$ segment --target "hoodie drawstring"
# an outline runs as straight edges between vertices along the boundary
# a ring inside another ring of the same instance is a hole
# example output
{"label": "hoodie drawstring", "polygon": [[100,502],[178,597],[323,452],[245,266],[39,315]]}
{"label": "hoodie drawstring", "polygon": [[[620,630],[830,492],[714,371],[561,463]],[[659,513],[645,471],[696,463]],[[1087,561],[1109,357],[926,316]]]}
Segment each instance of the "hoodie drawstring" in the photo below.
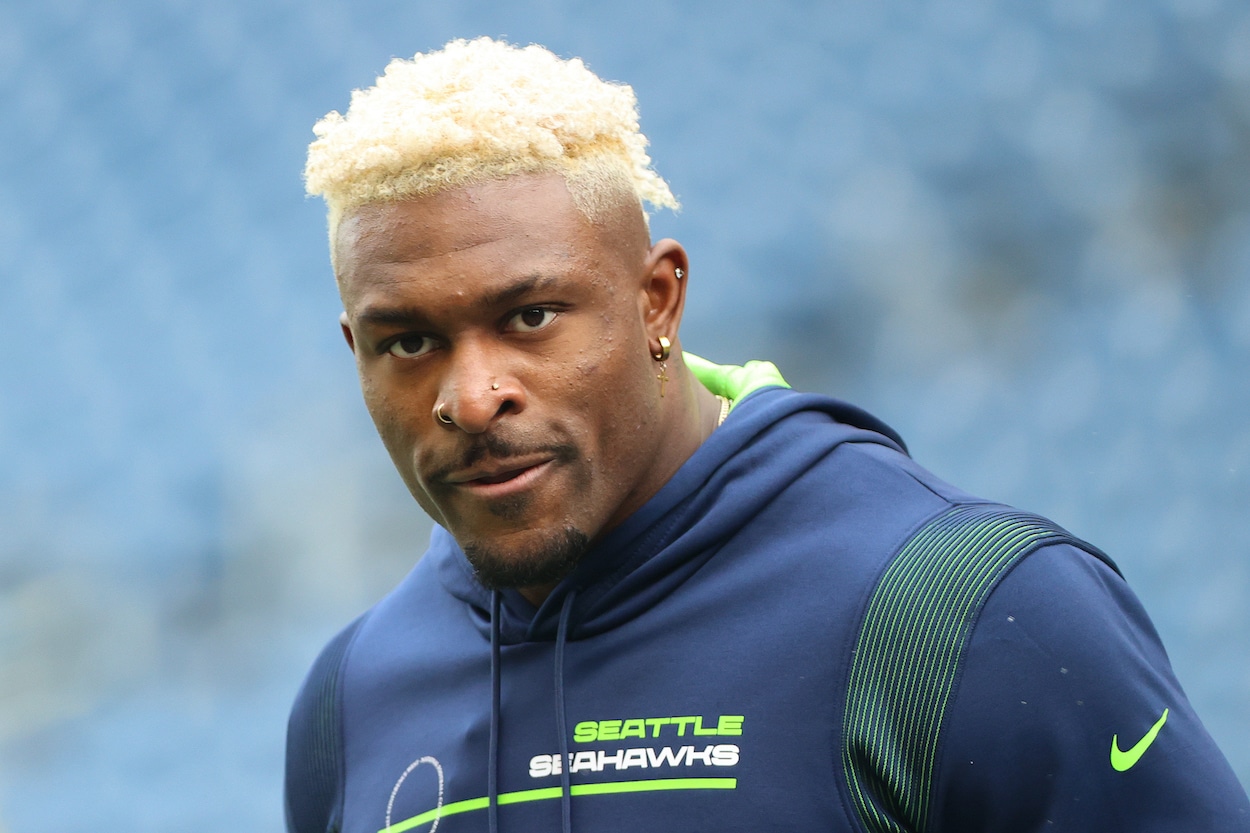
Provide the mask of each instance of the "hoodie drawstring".
{"label": "hoodie drawstring", "polygon": [[501,594],[495,589],[492,593],[491,617],[491,713],[488,760],[488,825],[490,833],[498,833],[498,763],[499,729],[501,710],[500,612]]}
{"label": "hoodie drawstring", "polygon": [[571,833],[571,811],[570,756],[565,708],[564,683],[564,658],[568,632],[568,626],[576,590],[570,590],[564,601],[561,609],[555,646],[554,669],[554,685],[556,716],[561,766],[561,808],[563,833]]}
{"label": "hoodie drawstring", "polygon": [[[491,611],[491,713],[488,758],[488,833],[498,833],[498,797],[499,739],[501,716],[501,661],[500,638],[501,595],[497,589],[492,592]],[[561,765],[561,809],[563,833],[571,833],[571,788],[569,772],[569,747],[564,692],[564,655],[575,591],[570,591],[562,605],[555,644],[554,667],[554,680],[556,717]]]}

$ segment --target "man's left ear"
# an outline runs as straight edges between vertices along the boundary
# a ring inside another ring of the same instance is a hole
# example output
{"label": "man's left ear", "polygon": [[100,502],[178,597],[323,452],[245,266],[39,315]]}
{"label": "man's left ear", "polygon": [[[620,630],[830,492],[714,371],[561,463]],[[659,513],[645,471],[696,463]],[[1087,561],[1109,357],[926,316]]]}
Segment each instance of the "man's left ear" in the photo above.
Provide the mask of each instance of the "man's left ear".
{"label": "man's left ear", "polygon": [[657,242],[651,247],[646,260],[646,278],[643,288],[643,318],[649,337],[656,338],[663,335],[675,342],[684,307],[688,269],[688,259],[685,250],[677,241],[666,238]]}

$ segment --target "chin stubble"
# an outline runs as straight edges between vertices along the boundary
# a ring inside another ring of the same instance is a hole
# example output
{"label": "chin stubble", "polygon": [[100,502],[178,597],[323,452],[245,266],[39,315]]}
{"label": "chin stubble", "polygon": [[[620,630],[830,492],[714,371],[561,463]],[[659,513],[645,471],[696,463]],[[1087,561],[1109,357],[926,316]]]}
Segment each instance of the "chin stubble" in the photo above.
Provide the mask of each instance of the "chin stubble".
{"label": "chin stubble", "polygon": [[490,589],[512,589],[555,584],[570,574],[583,557],[589,546],[589,538],[580,530],[570,525],[548,532],[542,540],[523,550],[500,548],[477,542],[465,544],[463,550],[480,583]]}

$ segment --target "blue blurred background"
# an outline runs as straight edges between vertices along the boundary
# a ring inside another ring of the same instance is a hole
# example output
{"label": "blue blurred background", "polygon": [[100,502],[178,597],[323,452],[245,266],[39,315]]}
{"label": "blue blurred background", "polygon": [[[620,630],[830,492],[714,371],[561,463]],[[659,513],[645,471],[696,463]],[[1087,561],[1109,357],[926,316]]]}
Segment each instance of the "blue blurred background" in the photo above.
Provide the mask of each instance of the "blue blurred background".
{"label": "blue blurred background", "polygon": [[720,362],[772,357],[796,384],[865,405],[902,432],[919,461],[967,489],[1046,514],[1112,553],[1152,614],[1188,692],[1243,781],[1250,782],[1250,9],[1243,0],[960,0],[791,3],[390,2],[2,0],[0,13],[0,577],[0,830],[22,833],[85,826],[102,831],[278,831],[285,710],[321,642],[400,577],[421,553],[429,527],[393,472],[360,402],[352,362],[340,338],[320,202],[304,199],[300,173],[313,122],[373,80],[389,59],[480,34],[544,44],[636,89],[656,164],[685,206],[652,219],[655,233],[684,241],[693,261],[684,346]]}

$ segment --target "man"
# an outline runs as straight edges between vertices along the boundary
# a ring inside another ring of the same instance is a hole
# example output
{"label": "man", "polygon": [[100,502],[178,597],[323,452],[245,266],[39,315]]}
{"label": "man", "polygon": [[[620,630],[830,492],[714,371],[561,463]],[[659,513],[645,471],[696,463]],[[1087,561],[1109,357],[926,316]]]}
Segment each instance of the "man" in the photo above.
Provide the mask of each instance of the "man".
{"label": "man", "polygon": [[650,168],[630,89],[601,82],[578,62],[482,39],[392,64],[377,85],[319,123],[306,170],[308,190],[327,199],[332,259],[344,306],[341,329],[356,358],[365,401],[394,463],[417,502],[438,522],[428,552],[394,591],[336,637],[319,657],[294,706],[288,736],[287,811],[290,831],[801,831],[1250,830],[1247,797],[1180,690],[1149,620],[1106,556],[1047,521],[964,494],[916,465],[893,430],[846,403],[790,391],[771,364],[721,367],[681,352],[678,334],[690,267],[675,240],[650,241],[642,203],[676,207],[668,188]]}

